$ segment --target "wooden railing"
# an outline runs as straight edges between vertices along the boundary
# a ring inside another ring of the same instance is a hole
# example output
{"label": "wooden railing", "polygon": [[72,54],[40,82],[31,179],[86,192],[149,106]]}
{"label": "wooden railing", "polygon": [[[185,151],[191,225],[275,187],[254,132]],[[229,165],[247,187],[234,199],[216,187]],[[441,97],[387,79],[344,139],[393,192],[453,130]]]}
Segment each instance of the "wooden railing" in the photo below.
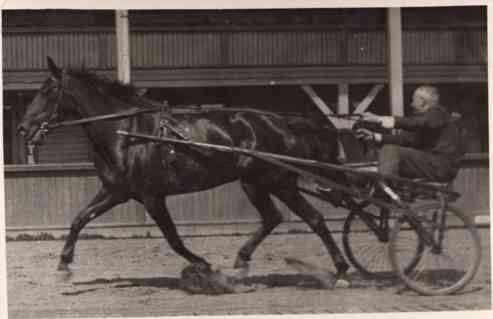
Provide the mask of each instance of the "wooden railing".
{"label": "wooden railing", "polygon": [[[7,230],[38,229],[67,229],[77,212],[85,206],[98,190],[100,184],[92,163],[76,164],[10,165],[5,166],[6,220]],[[237,183],[231,183],[211,190],[190,194],[169,197],[167,202],[174,220],[179,224],[186,225],[254,223],[259,220],[257,213],[241,190]],[[489,173],[488,154],[469,154],[464,159],[463,166],[455,182],[454,189],[463,195],[456,204],[471,215],[489,214]],[[146,215],[142,205],[133,201],[129,201],[97,219],[91,225],[117,227],[154,224]],[[344,217],[347,212],[341,209],[334,209],[328,204],[313,200],[316,207],[329,219]],[[280,205],[286,221],[298,220],[284,206]]]}

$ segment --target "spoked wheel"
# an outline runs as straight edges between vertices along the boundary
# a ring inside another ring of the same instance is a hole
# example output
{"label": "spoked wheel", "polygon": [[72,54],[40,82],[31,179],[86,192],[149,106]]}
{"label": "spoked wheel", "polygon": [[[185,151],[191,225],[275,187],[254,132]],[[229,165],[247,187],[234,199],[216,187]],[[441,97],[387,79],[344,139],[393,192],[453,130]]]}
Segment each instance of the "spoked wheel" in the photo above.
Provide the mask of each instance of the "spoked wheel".
{"label": "spoked wheel", "polygon": [[[472,280],[477,271],[481,257],[481,248],[479,235],[471,219],[455,208],[449,206],[445,211],[441,209],[440,203],[431,203],[418,206],[413,209],[426,234],[433,236],[433,244],[426,243],[422,236],[417,236],[416,227],[409,225],[407,216],[400,218],[395,224],[392,231],[390,245],[390,257],[393,266],[398,275],[408,287],[424,295],[443,295],[453,293],[461,289]],[[407,249],[410,240],[423,243],[424,248],[421,253],[421,257],[415,267],[411,271],[406,271],[402,262],[409,253]]]}
{"label": "spoked wheel", "polygon": [[[388,217],[382,219],[381,213],[371,213],[361,210],[358,212],[351,212],[348,216],[345,221],[343,232],[343,245],[347,257],[355,268],[363,275],[368,278],[381,279],[392,279],[397,277],[390,262],[388,250],[390,239],[390,233],[393,220]],[[403,261],[406,263],[402,266],[408,270],[413,268],[417,263],[423,247],[420,242],[410,240],[407,248],[409,255]]]}

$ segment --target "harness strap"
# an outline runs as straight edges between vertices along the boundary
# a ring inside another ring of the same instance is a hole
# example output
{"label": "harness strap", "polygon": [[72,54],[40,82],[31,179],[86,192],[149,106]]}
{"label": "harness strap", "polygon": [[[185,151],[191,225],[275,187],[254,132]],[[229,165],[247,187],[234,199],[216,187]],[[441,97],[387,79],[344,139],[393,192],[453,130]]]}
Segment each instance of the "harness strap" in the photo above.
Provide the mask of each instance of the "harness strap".
{"label": "harness strap", "polygon": [[163,137],[165,135],[164,132],[165,129],[169,129],[171,131],[176,135],[182,139],[185,140],[189,140],[189,138],[181,132],[169,122],[169,120],[165,118],[161,119],[160,120],[160,133]]}

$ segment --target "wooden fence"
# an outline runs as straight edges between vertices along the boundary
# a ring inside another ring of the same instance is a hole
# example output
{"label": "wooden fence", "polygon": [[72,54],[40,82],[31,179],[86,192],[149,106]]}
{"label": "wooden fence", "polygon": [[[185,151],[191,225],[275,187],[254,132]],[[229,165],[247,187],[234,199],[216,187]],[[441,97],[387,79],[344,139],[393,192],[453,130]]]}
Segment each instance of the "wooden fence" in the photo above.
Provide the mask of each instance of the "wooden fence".
{"label": "wooden fence", "polygon": [[[91,164],[47,164],[31,166],[6,166],[5,172],[6,214],[7,231],[38,230],[67,230],[76,213],[85,206],[98,190],[100,183]],[[258,221],[258,215],[241,190],[238,183],[231,183],[211,190],[190,194],[168,197],[168,204],[171,214],[178,225],[207,225],[211,226],[225,224],[251,224]],[[470,156],[464,164],[455,183],[455,189],[463,195],[456,205],[472,215],[489,215],[489,172],[487,156]],[[146,214],[142,204],[131,201],[113,209],[93,222],[92,226],[141,226],[154,224]],[[343,209],[334,209],[330,205],[310,198],[323,213],[326,218],[330,219],[344,217],[346,213]],[[286,221],[294,221],[299,220],[285,207],[278,202]]]}

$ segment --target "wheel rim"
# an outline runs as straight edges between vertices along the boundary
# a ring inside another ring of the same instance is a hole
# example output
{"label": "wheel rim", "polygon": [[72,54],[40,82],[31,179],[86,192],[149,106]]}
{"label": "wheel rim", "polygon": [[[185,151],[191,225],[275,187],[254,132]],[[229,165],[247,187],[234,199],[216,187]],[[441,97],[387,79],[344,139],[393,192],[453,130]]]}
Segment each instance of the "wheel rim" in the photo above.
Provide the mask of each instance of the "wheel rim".
{"label": "wheel rim", "polygon": [[[393,267],[390,261],[389,252],[389,240],[381,240],[368,226],[357,214],[351,213],[347,220],[344,228],[343,241],[346,254],[351,263],[366,277],[378,279],[392,279],[396,277]],[[407,268],[412,267],[413,258],[417,256],[419,249],[418,244],[415,240],[413,251],[412,258],[409,258],[407,264],[402,266]]]}
{"label": "wheel rim", "polygon": [[[405,272],[402,267],[400,260],[406,256],[400,246],[403,239],[411,233],[416,236],[413,240],[418,240],[415,232],[409,229],[405,229],[405,224],[398,223],[392,235],[391,247],[392,251],[391,258],[399,276],[409,287],[424,295],[433,295],[450,294],[464,287],[473,277],[479,264],[480,254],[479,238],[476,230],[465,215],[450,207],[447,211],[447,226],[444,233],[441,247],[426,245],[421,253],[420,259],[412,270]],[[438,225],[432,220],[433,212],[439,209],[439,204],[430,204],[415,208],[427,230],[435,229],[433,236],[437,239]]]}

